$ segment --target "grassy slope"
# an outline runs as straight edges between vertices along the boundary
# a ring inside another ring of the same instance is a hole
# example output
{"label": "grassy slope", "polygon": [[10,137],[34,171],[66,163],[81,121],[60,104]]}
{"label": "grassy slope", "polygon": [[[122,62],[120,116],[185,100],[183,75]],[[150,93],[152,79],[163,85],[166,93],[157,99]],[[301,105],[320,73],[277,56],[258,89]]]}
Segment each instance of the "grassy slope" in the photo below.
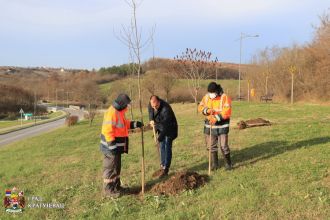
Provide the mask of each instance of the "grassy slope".
{"label": "grassy slope", "polygon": [[[218,83],[220,83],[224,89],[226,93],[233,94],[237,94],[238,86],[238,80],[218,80]],[[174,90],[182,88],[187,88],[187,80],[181,79],[177,81],[176,80],[174,88],[171,90]],[[108,94],[109,89],[114,82],[112,82],[108,83],[102,84],[100,86],[101,90],[104,94]],[[201,87],[203,88],[207,88],[208,83],[215,80],[210,79],[212,80],[202,80],[201,83]],[[246,87],[246,82],[242,80],[242,89],[241,87],[242,94],[245,93]],[[119,82],[124,82],[124,83],[128,81],[128,79],[121,79],[123,80],[119,80]],[[118,83],[118,80],[115,82]]]}
{"label": "grassy slope", "polygon": [[[93,127],[89,128],[86,121],[70,128],[63,128],[51,133],[25,140],[0,149],[0,175],[1,179],[0,188],[3,192],[8,187],[17,186],[25,190],[25,194],[41,196],[47,201],[57,201],[66,203],[66,210],[57,210],[27,209],[22,216],[26,219],[59,219],[80,218],[103,219],[107,217],[122,219],[215,219],[256,219],[325,219],[329,217],[330,191],[330,175],[329,171],[330,159],[330,125],[329,106],[305,105],[286,106],[278,104],[251,104],[235,102],[232,125],[241,119],[263,117],[275,123],[272,127],[253,128],[241,131],[232,128],[230,135],[230,144],[236,168],[233,172],[225,172],[222,168],[214,173],[209,183],[204,187],[195,191],[189,191],[175,197],[157,197],[147,194],[144,202],[135,196],[125,196],[117,200],[101,200],[102,156],[98,150],[99,136],[101,120],[97,120]],[[207,154],[202,133],[202,118],[195,115],[193,105],[174,105],[180,125],[180,136],[174,143],[172,172],[185,169],[195,170],[201,173],[207,173]],[[130,154],[123,156],[122,182],[131,186],[138,186],[140,182],[140,134],[133,134],[130,140],[131,145]],[[152,172],[158,168],[157,158],[150,131],[146,135],[146,180],[150,181]],[[0,220],[11,216],[0,211]]]}

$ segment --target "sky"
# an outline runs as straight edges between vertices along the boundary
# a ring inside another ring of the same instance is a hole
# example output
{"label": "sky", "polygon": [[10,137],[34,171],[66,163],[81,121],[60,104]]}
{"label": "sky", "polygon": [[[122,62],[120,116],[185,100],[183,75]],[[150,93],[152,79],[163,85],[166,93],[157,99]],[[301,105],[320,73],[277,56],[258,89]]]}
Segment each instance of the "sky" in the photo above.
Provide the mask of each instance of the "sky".
{"label": "sky", "polygon": [[[242,63],[248,63],[256,52],[266,47],[276,46],[285,47],[295,44],[305,44],[312,40],[314,28],[319,22],[319,16],[330,10],[330,0],[165,0],[143,0],[137,11],[138,24],[140,28],[143,40],[149,37],[152,26],[156,26],[154,37],[154,49],[156,57],[172,58],[188,48],[196,48],[212,52],[222,62],[239,62],[240,52],[239,38],[241,33],[252,35],[258,34],[259,38],[245,38],[242,43]],[[124,0],[0,0],[0,66],[14,66],[33,67],[38,66],[93,69],[126,63],[129,59],[128,48],[116,38],[122,27],[130,24],[131,10]],[[147,60],[153,56],[152,46],[143,49],[142,60]]]}

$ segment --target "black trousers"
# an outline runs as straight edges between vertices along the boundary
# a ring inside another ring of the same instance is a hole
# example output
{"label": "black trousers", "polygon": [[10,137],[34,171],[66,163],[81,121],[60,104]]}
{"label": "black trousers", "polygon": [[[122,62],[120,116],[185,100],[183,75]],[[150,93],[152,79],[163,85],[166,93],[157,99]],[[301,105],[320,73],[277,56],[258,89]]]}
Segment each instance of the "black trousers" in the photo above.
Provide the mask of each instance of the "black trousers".
{"label": "black trousers", "polygon": [[121,163],[121,154],[106,154],[108,155],[104,155],[103,164],[103,171],[104,185],[104,189],[107,190],[113,191],[119,188],[120,187],[120,183]]}

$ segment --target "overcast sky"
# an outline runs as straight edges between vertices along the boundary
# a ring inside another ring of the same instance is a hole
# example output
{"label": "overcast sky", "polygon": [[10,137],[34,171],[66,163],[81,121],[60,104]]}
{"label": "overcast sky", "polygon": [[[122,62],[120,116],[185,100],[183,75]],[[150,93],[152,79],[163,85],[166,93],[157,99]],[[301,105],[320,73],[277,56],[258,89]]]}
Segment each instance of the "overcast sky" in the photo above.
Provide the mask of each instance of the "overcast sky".
{"label": "overcast sky", "polygon": [[[259,34],[260,38],[251,38],[243,40],[243,62],[249,62],[255,52],[267,46],[277,45],[283,47],[288,46],[294,43],[303,44],[311,40],[313,35],[313,26],[318,24],[318,16],[327,11],[330,6],[330,0],[144,0],[138,10],[138,23],[142,28],[143,36],[147,36],[152,26],[156,23],[155,42],[155,56],[172,58],[188,47],[201,49],[213,52],[221,61],[230,62],[239,62],[239,37],[241,32],[249,34]],[[44,66],[78,68],[97,68],[125,63],[128,59],[128,49],[114,37],[114,32],[119,32],[121,25],[127,25],[130,21],[130,9],[124,0],[0,0],[0,65],[13,66]],[[143,61],[152,56],[152,50],[150,46],[143,51]]]}

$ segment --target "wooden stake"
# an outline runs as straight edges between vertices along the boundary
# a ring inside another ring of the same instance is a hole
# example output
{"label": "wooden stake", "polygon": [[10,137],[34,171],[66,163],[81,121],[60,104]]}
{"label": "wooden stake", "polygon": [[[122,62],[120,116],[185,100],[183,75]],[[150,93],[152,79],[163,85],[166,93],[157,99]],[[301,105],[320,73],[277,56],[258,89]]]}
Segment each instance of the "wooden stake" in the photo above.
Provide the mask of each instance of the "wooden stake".
{"label": "wooden stake", "polygon": [[211,174],[211,147],[212,143],[211,145],[212,139],[212,126],[210,123],[210,129],[209,144],[209,162],[208,173],[209,177]]}
{"label": "wooden stake", "polygon": [[292,76],[291,89],[291,106],[293,103],[293,94],[294,88],[293,90],[294,86],[294,73],[292,73],[291,76]]}
{"label": "wooden stake", "polygon": [[157,139],[157,134],[156,133],[155,126],[152,126],[153,128],[154,141],[156,145],[158,158],[159,158],[159,164],[161,164],[160,152],[160,148],[159,143]]}

